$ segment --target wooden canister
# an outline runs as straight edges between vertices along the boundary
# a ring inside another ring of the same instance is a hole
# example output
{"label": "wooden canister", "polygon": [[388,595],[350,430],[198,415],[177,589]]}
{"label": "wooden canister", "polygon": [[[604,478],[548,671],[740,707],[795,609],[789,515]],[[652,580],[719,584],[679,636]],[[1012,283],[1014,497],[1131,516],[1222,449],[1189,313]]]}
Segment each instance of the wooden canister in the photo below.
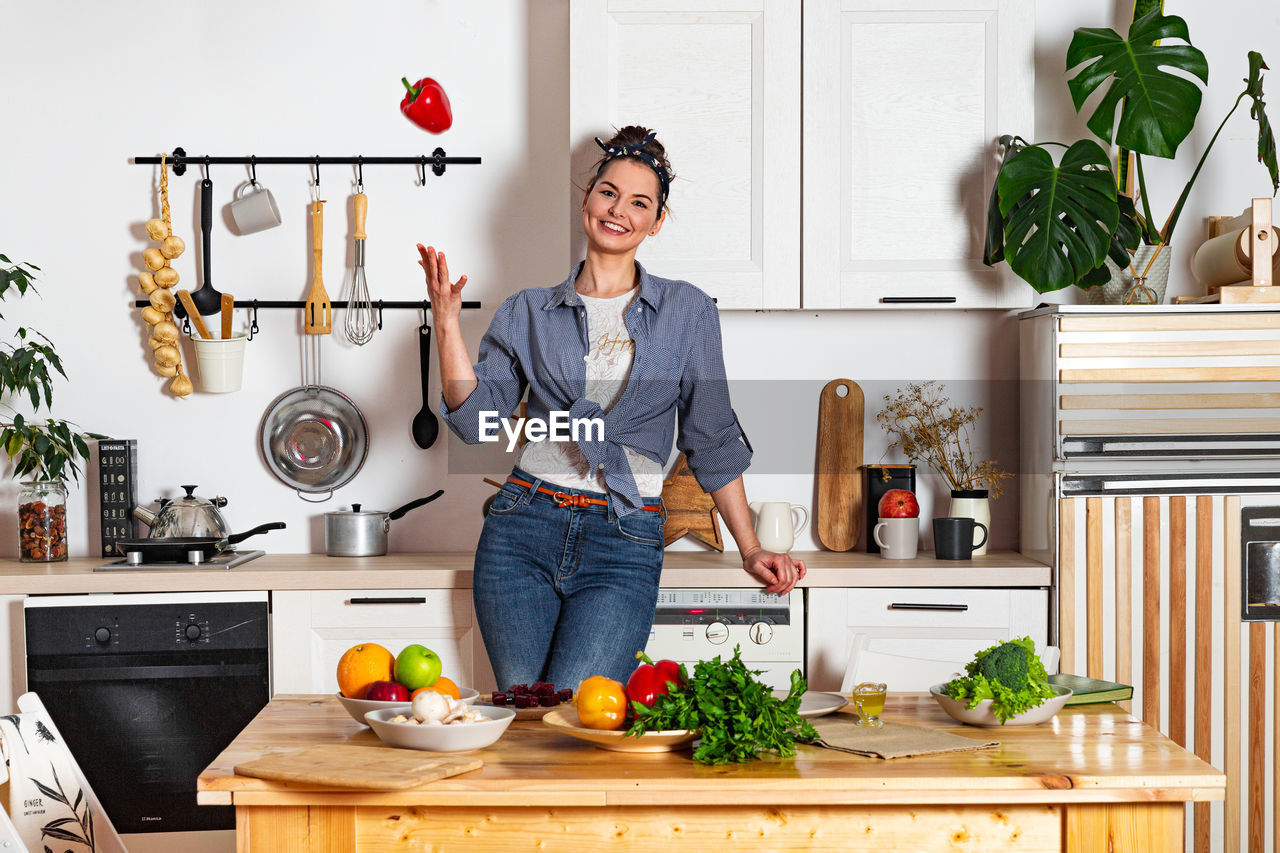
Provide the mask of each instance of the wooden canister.
{"label": "wooden canister", "polygon": [[865,481],[864,494],[866,545],[867,553],[881,553],[871,534],[878,520],[878,505],[881,498],[885,493],[893,489],[904,489],[915,492],[915,465],[905,464],[882,465],[863,465]]}

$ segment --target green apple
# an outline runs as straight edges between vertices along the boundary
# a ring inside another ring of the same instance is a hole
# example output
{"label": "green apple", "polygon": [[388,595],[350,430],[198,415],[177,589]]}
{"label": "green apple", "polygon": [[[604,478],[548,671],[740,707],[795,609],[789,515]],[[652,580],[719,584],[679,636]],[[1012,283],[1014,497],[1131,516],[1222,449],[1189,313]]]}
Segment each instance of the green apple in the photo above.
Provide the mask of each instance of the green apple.
{"label": "green apple", "polygon": [[419,644],[412,644],[405,647],[396,658],[394,669],[395,680],[411,691],[434,684],[440,677],[443,667],[440,657],[433,651]]}

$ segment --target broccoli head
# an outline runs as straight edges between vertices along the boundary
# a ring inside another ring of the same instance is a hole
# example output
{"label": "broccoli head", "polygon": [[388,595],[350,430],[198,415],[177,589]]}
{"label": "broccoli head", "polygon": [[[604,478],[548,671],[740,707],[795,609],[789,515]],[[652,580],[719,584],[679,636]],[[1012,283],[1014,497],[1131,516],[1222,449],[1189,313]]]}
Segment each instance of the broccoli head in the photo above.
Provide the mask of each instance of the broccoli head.
{"label": "broccoli head", "polygon": [[1029,657],[1034,657],[1034,650],[1029,651],[1017,640],[998,645],[979,653],[971,664],[970,674],[981,674],[991,681],[997,681],[1014,692],[1026,689],[1029,679]]}

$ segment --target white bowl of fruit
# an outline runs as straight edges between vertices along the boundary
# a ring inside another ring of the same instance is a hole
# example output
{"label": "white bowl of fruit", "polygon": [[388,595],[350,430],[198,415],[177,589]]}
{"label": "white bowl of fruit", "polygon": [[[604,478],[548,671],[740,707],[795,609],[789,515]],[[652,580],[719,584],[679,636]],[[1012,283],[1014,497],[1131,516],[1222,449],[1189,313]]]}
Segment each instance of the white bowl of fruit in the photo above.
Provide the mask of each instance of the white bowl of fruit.
{"label": "white bowl of fruit", "polygon": [[469,705],[479,697],[478,690],[459,686],[451,679],[441,674],[442,663],[435,653],[418,644],[410,644],[397,656],[392,656],[388,650],[374,643],[363,643],[346,651],[337,666],[338,700],[356,722],[365,724],[368,711],[409,708],[414,697],[424,691],[431,691]]}

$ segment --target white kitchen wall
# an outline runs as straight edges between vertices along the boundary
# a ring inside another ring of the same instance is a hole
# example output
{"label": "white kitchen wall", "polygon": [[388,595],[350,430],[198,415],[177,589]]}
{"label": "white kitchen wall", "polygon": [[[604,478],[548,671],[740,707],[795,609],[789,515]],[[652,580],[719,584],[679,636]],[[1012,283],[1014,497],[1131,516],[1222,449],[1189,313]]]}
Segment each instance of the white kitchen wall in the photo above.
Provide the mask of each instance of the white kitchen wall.
{"label": "white kitchen wall", "polygon": [[[300,317],[263,309],[260,335],[249,345],[243,391],[175,400],[150,368],[145,329],[132,306],[148,218],[157,215],[158,170],[128,160],[182,146],[192,155],[418,155],[441,145],[452,155],[480,155],[483,166],[458,166],[418,188],[413,167],[367,167],[364,178],[369,201],[367,272],[376,299],[424,298],[414,247],[416,240],[447,248],[453,271],[469,273],[468,295],[484,303],[464,323],[473,351],[496,304],[516,289],[564,278],[570,224],[562,206],[567,186],[567,0],[373,2],[151,3],[123,0],[114,3],[4,3],[0,87],[4,133],[0,149],[0,253],[41,265],[43,298],[7,303],[0,331],[29,324],[54,339],[71,379],[57,388],[55,412],[86,428],[139,442],[141,500],[177,493],[182,482],[230,499],[227,516],[235,530],[279,519],[290,527],[252,542],[276,552],[323,551],[322,512],[356,501],[385,510],[443,486],[446,498],[392,526],[395,551],[469,550],[480,532],[482,500],[492,493],[444,438],[427,452],[413,446],[407,427],[419,404],[415,312],[391,311],[368,347],[354,348],[337,335],[325,340],[324,382],[352,395],[370,422],[371,452],[363,471],[327,504],[308,505],[270,475],[255,449],[259,419],[272,398],[300,382]],[[959,400],[988,406],[980,445],[1010,467],[1017,461],[1017,320],[1005,312],[894,311],[886,312],[726,312],[721,316],[729,375],[740,387],[735,403],[758,452],[748,495],[812,505],[817,392],[831,377],[853,377],[868,389],[866,461],[895,461],[873,419],[883,394],[912,379],[944,379]],[[225,206],[248,174],[240,167],[216,166],[212,282],[240,299],[304,299],[310,283],[307,167],[259,167],[257,177],[277,195],[284,225],[249,237],[233,233]],[[1280,42],[1280,13],[1243,0],[1209,4],[1171,3],[1209,58],[1212,74],[1201,123],[1185,152],[1198,151],[1235,94],[1249,46],[1267,52]],[[1060,65],[1072,27],[1113,23],[1125,1],[1037,2],[1037,127],[1000,130],[1072,141],[1082,126],[1071,113]],[[1242,113],[1228,126],[1184,216],[1170,295],[1197,291],[1187,271],[1193,235],[1205,215],[1236,212],[1266,185],[1252,153],[1252,124]],[[350,262],[352,169],[324,166],[326,286],[339,299]],[[438,137],[423,132],[398,115],[402,77],[436,76],[453,102],[454,127]],[[189,246],[176,265],[186,288],[199,285],[198,169],[169,180],[175,230]],[[71,494],[70,525],[73,554],[97,554],[94,489],[82,485]],[[1016,483],[993,509],[995,547],[1016,547]],[[1158,209],[1168,210],[1192,163],[1150,169]],[[17,554],[15,526],[0,522],[0,554]],[[932,479],[924,489],[926,519],[946,492]],[[0,507],[15,507],[17,486],[0,480]],[[808,529],[796,548],[817,547]],[[1027,306],[1042,300],[1027,288]]]}

